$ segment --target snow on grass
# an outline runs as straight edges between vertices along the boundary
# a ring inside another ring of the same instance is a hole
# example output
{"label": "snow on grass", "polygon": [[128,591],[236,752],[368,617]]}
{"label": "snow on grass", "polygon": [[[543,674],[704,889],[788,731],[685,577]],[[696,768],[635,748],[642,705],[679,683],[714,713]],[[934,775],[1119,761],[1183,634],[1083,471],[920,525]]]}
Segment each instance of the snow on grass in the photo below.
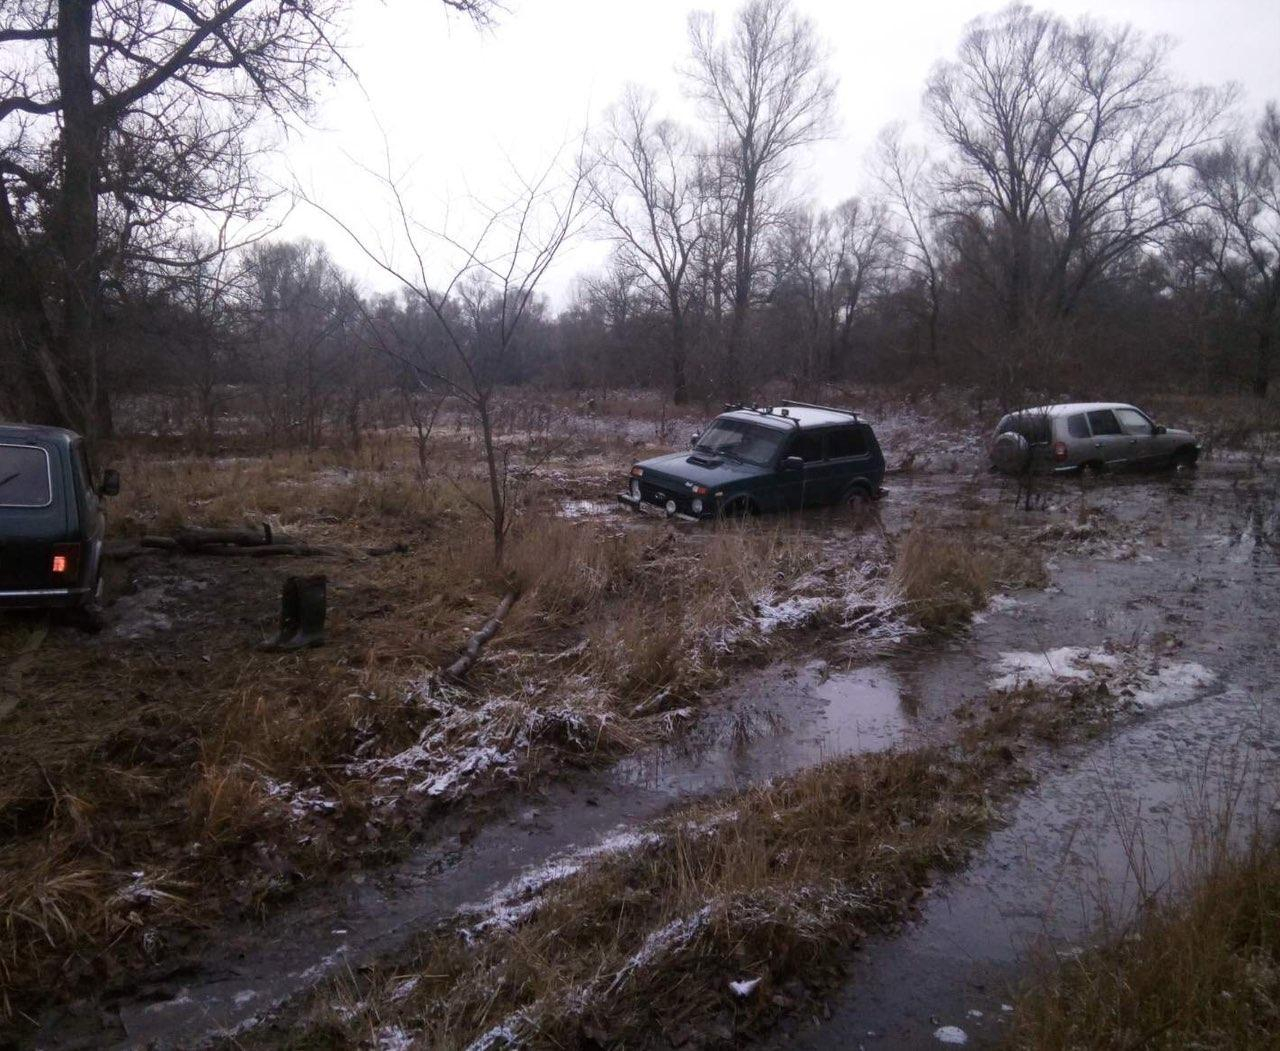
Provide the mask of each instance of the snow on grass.
{"label": "snow on grass", "polygon": [[935,1039],[942,1043],[952,1045],[963,1045],[968,1043],[968,1037],[965,1031],[958,1026],[946,1025],[937,1028],[934,1032]]}
{"label": "snow on grass", "polygon": [[1213,671],[1196,662],[1178,660],[1144,651],[1065,646],[1049,650],[1008,652],[1001,655],[995,666],[998,673],[989,683],[994,690],[1007,690],[1027,686],[1053,688],[1090,683],[1103,685],[1135,707],[1147,709],[1183,702],[1213,683],[1217,677]]}
{"label": "snow on grass", "polygon": [[582,752],[593,751],[613,717],[600,694],[583,682],[555,703],[541,704],[519,697],[496,697],[475,708],[453,701],[453,693],[425,683],[418,688],[418,700],[436,715],[423,730],[417,742],[395,755],[358,760],[348,765],[348,774],[373,780],[381,791],[375,802],[390,803],[401,793],[447,801],[459,799],[486,781],[499,777],[514,778],[536,744],[551,741]]}
{"label": "snow on grass", "polygon": [[745,998],[751,994],[759,984],[761,980],[759,977],[750,979],[729,982],[729,988],[736,996]]}
{"label": "snow on grass", "polygon": [[544,901],[544,892],[549,888],[577,874],[590,863],[624,853],[630,854],[658,843],[661,838],[658,834],[621,829],[613,832],[597,843],[554,857],[546,862],[521,874],[496,891],[483,903],[464,907],[459,914],[479,917],[459,932],[471,944],[490,931],[514,929],[534,914]]}

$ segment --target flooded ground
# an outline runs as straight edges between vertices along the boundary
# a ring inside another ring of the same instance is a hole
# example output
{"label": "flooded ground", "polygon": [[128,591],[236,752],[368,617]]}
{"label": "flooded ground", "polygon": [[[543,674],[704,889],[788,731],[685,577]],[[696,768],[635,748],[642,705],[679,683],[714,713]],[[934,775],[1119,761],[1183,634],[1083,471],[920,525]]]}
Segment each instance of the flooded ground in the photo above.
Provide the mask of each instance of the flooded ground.
{"label": "flooded ground", "polygon": [[[1201,836],[1226,814],[1247,829],[1255,818],[1273,822],[1280,775],[1280,649],[1276,637],[1280,602],[1276,478],[1208,469],[1191,483],[1127,480],[1092,497],[1123,521],[1150,527],[1142,556],[1108,561],[1062,556],[1049,592],[1023,598],[1015,619],[1021,652],[1148,640],[1176,649],[1178,659],[1208,668],[1213,678],[1187,689],[1168,689],[1136,721],[1088,746],[1078,746],[1039,757],[1037,784],[1010,809],[1007,826],[993,835],[970,867],[929,896],[919,918],[897,935],[871,942],[853,956],[845,991],[821,1025],[799,1026],[770,1040],[770,1046],[927,1048],[960,1041],[979,1047],[997,1042],[1009,1002],[1030,961],[1077,951],[1102,924],[1121,930],[1140,901],[1175,884]],[[979,639],[1006,632],[994,625],[976,629]]]}
{"label": "flooded ground", "polygon": [[[188,1046],[253,1024],[316,983],[404,945],[415,934],[532,866],[655,816],[679,800],[731,790],[838,755],[954,733],[956,706],[986,691],[1012,654],[1052,654],[1067,646],[1102,652],[1110,645],[1208,672],[1159,691],[1151,709],[1103,741],[1039,757],[1039,784],[1022,798],[970,868],[938,890],[909,929],[854,955],[848,990],[824,1025],[778,1037],[805,1046],[932,1046],[945,1037],[979,1043],[995,1032],[1021,959],[1044,936],[1059,945],[1077,945],[1103,914],[1119,914],[1132,904],[1136,871],[1158,886],[1189,838],[1187,807],[1216,797],[1223,785],[1255,780],[1280,762],[1276,612],[1280,607],[1276,478],[1243,467],[1207,466],[1198,475],[1106,480],[1085,490],[1068,484],[1037,496],[1041,510],[1021,511],[991,478],[942,475],[897,479],[881,514],[889,530],[978,491],[1005,511],[1051,525],[1093,509],[1108,526],[1063,537],[1047,591],[1003,593],[964,635],[941,642],[912,642],[866,667],[810,660],[745,674],[708,701],[709,715],[660,750],[630,756],[608,771],[575,775],[513,799],[489,821],[456,813],[406,862],[307,893],[264,924],[228,928],[206,952],[115,1002],[83,1006],[50,1018],[37,1046]],[[1138,867],[1132,821],[1147,817]],[[579,512],[618,513],[603,502]]]}

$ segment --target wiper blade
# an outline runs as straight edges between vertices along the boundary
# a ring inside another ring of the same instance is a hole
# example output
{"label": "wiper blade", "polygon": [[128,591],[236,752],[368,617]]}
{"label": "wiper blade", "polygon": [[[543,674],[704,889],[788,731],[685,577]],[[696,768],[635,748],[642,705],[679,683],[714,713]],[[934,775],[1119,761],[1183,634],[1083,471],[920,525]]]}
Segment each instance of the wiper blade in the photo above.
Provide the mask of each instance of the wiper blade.
{"label": "wiper blade", "polygon": [[0,479],[0,487],[12,481],[21,475],[21,471],[16,471]]}

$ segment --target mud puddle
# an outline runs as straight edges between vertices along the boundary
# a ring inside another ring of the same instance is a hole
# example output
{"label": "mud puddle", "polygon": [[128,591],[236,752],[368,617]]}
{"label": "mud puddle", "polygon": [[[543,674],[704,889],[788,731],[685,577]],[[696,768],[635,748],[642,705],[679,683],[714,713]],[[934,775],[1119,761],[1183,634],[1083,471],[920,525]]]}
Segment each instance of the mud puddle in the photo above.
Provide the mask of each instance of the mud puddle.
{"label": "mud puddle", "polygon": [[1276,558],[1277,479],[1206,470],[1191,483],[1166,486],[1128,482],[1089,495],[1119,522],[1142,527],[1144,558],[1083,559],[1062,555],[1048,593],[1027,598],[1016,612],[1022,653],[1142,642],[1163,647],[1186,667],[1206,669],[1186,688],[1157,691],[1143,714],[1100,741],[1044,754],[1036,762],[1037,784],[1010,806],[1006,825],[992,835],[969,867],[927,897],[918,917],[895,936],[876,939],[852,954],[845,991],[832,1002],[829,1020],[809,1027],[799,1023],[765,1043],[774,1048],[935,1048],[951,1042],[991,1047],[1002,1035],[1012,999],[1030,965],[1076,954],[1101,930],[1122,930],[1142,901],[1177,887],[1206,831],[1216,822],[1229,824],[1238,836],[1255,822],[1277,822],[1276,795],[1280,782],[1280,650],[1275,641],[1280,609],[1280,562]]}
{"label": "mud puddle", "polygon": [[511,801],[498,817],[475,827],[461,814],[444,819],[433,839],[402,863],[311,890],[263,923],[228,927],[198,958],[165,977],[134,987],[129,996],[114,1003],[83,1004],[51,1014],[35,1041],[36,1047],[187,1047],[255,1025],[295,996],[378,955],[395,952],[415,934],[488,894],[520,873],[570,849],[592,843],[618,827],[636,825],[659,815],[676,801],[732,790],[801,769],[829,756],[890,746],[920,729],[911,704],[904,697],[903,674],[890,663],[845,671],[818,663],[773,668],[737,682],[708,700],[709,713],[675,742],[657,751],[627,758],[608,770],[564,780]]}

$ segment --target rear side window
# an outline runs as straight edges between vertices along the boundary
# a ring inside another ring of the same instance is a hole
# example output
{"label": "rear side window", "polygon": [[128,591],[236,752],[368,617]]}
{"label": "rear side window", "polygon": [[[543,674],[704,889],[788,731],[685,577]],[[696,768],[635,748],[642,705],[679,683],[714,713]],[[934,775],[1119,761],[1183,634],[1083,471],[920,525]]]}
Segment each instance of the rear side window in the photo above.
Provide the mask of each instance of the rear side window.
{"label": "rear side window", "polygon": [[52,501],[49,457],[45,450],[37,447],[0,444],[0,507],[22,507],[31,508],[48,506]]}
{"label": "rear side window", "polygon": [[1050,440],[1050,417],[1044,413],[1014,413],[1003,418],[998,426],[997,435],[1012,431],[1021,434],[1029,444],[1047,444]]}
{"label": "rear side window", "polygon": [[1067,419],[1068,435],[1072,438],[1082,439],[1090,437],[1090,431],[1084,413],[1069,415]]}
{"label": "rear side window", "polygon": [[864,433],[857,427],[840,427],[828,432],[828,456],[832,459],[865,455],[868,451]]}
{"label": "rear side window", "polygon": [[790,451],[790,455],[801,457],[805,462],[814,462],[824,459],[823,448],[823,434],[819,431],[802,431],[797,434]]}
{"label": "rear side window", "polygon": [[1119,435],[1123,433],[1119,423],[1111,410],[1097,410],[1087,413],[1089,423],[1094,436],[1111,435]]}

